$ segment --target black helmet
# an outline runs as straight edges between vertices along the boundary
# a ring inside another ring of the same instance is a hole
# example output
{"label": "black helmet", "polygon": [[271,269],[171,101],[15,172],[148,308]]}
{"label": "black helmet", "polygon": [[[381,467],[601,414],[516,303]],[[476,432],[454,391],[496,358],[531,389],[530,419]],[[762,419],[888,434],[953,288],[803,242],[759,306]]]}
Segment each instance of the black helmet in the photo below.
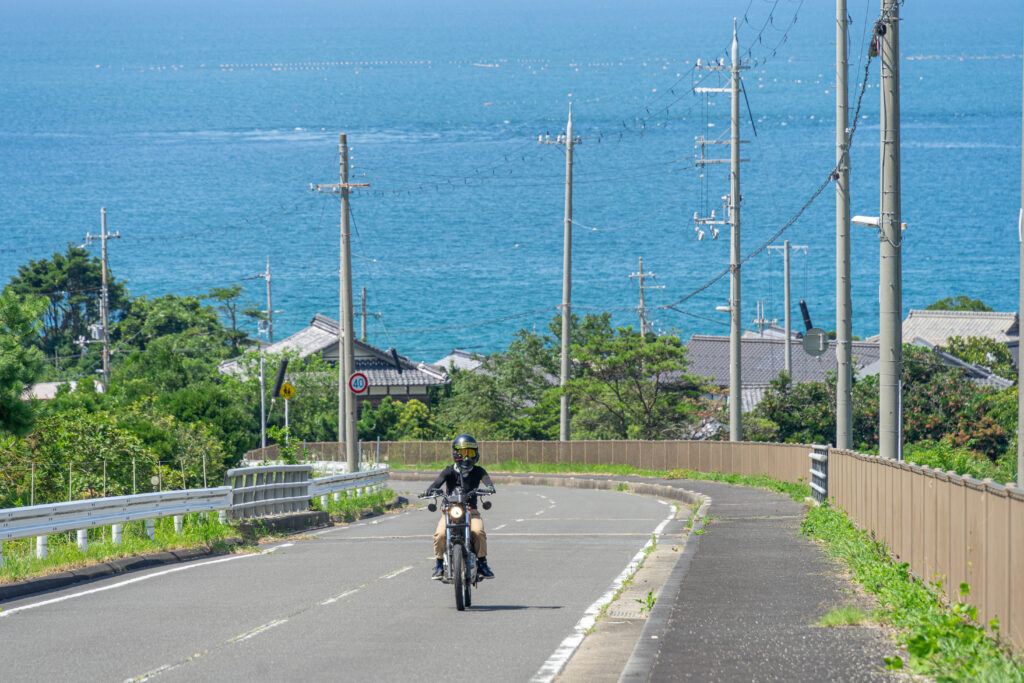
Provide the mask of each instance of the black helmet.
{"label": "black helmet", "polygon": [[474,437],[468,434],[461,434],[452,441],[452,456],[455,463],[459,468],[465,471],[469,470],[478,463],[479,459],[478,443]]}

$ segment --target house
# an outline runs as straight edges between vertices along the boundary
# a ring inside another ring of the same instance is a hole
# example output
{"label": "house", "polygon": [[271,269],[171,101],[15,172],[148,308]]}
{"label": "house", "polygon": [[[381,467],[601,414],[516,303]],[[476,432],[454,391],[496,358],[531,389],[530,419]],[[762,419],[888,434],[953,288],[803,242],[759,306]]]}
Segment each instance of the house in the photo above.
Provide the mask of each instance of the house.
{"label": "house", "polygon": [[[785,338],[744,336],[741,341],[742,411],[749,412],[760,402],[771,383],[785,367]],[[730,363],[729,336],[693,335],[687,345],[688,373],[708,378],[710,382],[724,393],[729,387]],[[820,356],[811,356],[804,351],[800,342],[795,340],[792,344],[792,375],[794,383],[825,382],[827,374],[839,371],[834,340],[830,340],[828,350]],[[945,364],[962,369],[967,377],[977,384],[1002,389],[1013,385],[1012,381],[999,376],[986,368],[968,363],[952,355],[936,349],[935,344],[917,337],[910,343],[934,350]],[[854,375],[861,378],[878,374],[880,354],[878,340],[851,341],[851,350]]]}
{"label": "house", "polygon": [[[429,388],[449,383],[447,372],[425,363],[412,361],[391,349],[386,351],[356,339],[354,343],[354,370],[367,376],[369,387],[367,392],[359,397],[359,406],[367,402],[376,405],[386,396],[402,402],[415,399],[429,405]],[[337,365],[339,356],[338,347],[339,327],[337,321],[317,313],[312,320],[309,326],[284,339],[264,348],[267,354],[280,354],[288,351],[297,353],[301,359],[317,354],[328,362]],[[243,371],[238,359],[231,359],[220,364],[220,371],[226,374],[238,374]]]}
{"label": "house", "polygon": [[459,349],[453,349],[451,353],[435,362],[433,366],[446,371],[452,368],[460,370],[474,371],[482,365],[482,362],[477,355],[467,351]]}
{"label": "house", "polygon": [[[30,385],[20,396],[20,399],[24,401],[33,400],[50,400],[55,399],[62,386],[67,385],[69,391],[75,391],[78,385],[77,381],[72,380],[70,381],[63,381],[43,382]],[[105,389],[103,383],[98,380],[93,380],[94,390],[98,393],[104,393]]]}
{"label": "house", "polygon": [[[917,339],[923,339],[932,345],[945,346],[950,337],[957,336],[962,338],[975,337],[982,337],[1006,344],[1017,341],[1019,337],[1019,322],[1017,313],[1011,312],[956,311],[938,310],[916,310],[912,309],[902,324],[902,339],[906,341]],[[877,341],[878,337],[873,337],[869,339]]]}
{"label": "house", "polygon": [[[742,412],[748,412],[758,404],[772,382],[785,367],[785,335],[768,337],[744,336],[741,341]],[[688,373],[708,378],[711,384],[720,388],[723,392],[728,389],[730,376],[730,337],[694,334],[687,344]],[[811,356],[804,351],[799,340],[791,341],[792,376],[795,383],[824,382],[829,372],[837,372],[838,366],[835,351],[835,341],[830,341],[828,350],[820,356]],[[854,372],[858,374],[865,368],[875,363],[880,356],[877,342],[853,341],[852,350]]]}

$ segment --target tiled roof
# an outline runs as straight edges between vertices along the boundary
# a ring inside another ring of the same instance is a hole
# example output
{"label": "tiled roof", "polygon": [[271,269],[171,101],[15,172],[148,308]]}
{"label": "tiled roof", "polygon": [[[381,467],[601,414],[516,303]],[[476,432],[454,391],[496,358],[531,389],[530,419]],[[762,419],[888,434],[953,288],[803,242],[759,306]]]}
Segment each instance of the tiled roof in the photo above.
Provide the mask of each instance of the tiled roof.
{"label": "tiled roof", "polygon": [[[371,386],[397,386],[436,385],[448,383],[448,377],[444,371],[421,362],[416,363],[403,356],[379,348],[354,338],[355,370],[366,374]],[[338,325],[337,321],[317,313],[309,326],[264,349],[269,354],[297,351],[301,358],[320,353],[336,362],[338,354]],[[240,373],[240,366],[235,358],[220,364],[221,373],[232,374]],[[396,366],[396,355],[401,371]]]}
{"label": "tiled roof", "polygon": [[1017,314],[1013,312],[938,311],[926,310],[911,310],[902,324],[902,336],[905,341],[921,338],[934,345],[945,345],[950,337],[985,337],[1004,343],[1019,337]]}
{"label": "tiled roof", "polygon": [[482,363],[479,359],[475,358],[473,353],[459,349],[453,349],[451,353],[435,362],[433,366],[446,370],[452,367],[461,370],[467,370],[471,371],[477,369]]}
{"label": "tiled roof", "polygon": [[[741,338],[741,373],[744,390],[755,387],[767,387],[785,367],[785,340],[778,338],[758,338]],[[723,336],[693,335],[687,344],[688,373],[709,378],[714,385],[728,387],[730,370],[729,338]],[[792,368],[793,380],[798,383],[817,381],[825,381],[827,372],[836,372],[838,367],[835,352],[835,341],[830,342],[828,351],[816,358],[806,353],[798,340],[791,343],[792,349]],[[857,370],[877,360],[879,356],[878,343],[855,341],[851,343],[854,369]]]}

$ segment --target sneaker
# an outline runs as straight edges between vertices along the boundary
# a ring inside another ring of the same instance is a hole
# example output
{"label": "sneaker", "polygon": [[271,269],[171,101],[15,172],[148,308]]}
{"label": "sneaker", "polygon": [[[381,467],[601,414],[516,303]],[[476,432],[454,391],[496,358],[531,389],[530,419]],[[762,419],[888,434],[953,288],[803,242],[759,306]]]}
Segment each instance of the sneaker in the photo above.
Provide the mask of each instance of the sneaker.
{"label": "sneaker", "polygon": [[479,558],[477,566],[479,575],[485,578],[494,578],[494,573],[489,567],[485,558]]}
{"label": "sneaker", "polygon": [[436,562],[431,578],[434,580],[438,580],[442,579],[444,566],[443,561],[439,559]]}

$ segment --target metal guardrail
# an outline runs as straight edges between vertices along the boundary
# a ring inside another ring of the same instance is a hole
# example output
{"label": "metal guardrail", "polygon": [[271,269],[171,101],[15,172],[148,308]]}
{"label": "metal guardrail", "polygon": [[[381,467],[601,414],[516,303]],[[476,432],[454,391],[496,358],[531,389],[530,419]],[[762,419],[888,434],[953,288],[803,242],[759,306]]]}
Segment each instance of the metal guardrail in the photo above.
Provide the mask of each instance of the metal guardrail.
{"label": "metal guardrail", "polygon": [[181,531],[183,514],[218,511],[223,518],[244,519],[308,510],[311,499],[348,489],[361,493],[363,489],[375,488],[387,481],[390,474],[388,466],[368,471],[310,479],[311,465],[276,465],[231,469],[225,475],[226,486],[211,488],[170,491],[10,508],[0,510],[0,563],[3,541],[36,537],[36,557],[45,558],[48,551],[48,535],[78,530],[78,545],[84,551],[88,545],[87,529],[112,525],[114,543],[120,543],[122,524],[145,519],[147,535],[153,539],[155,519],[174,516],[176,530]]}
{"label": "metal guardrail", "polygon": [[230,486],[232,491],[228,515],[230,519],[246,519],[307,510],[310,498],[310,473],[313,468],[309,465],[274,465],[276,466],[236,468],[229,470],[225,475],[225,483]]}
{"label": "metal guardrail", "polygon": [[821,503],[826,501],[828,497],[828,447],[815,445],[812,452],[809,455],[811,462],[810,472],[811,478],[809,484],[812,491],[812,495],[817,502]]}
{"label": "metal guardrail", "polygon": [[385,465],[376,470],[347,474],[332,475],[311,480],[311,499],[335,492],[347,489],[372,487],[387,481],[390,475],[389,466]]}

